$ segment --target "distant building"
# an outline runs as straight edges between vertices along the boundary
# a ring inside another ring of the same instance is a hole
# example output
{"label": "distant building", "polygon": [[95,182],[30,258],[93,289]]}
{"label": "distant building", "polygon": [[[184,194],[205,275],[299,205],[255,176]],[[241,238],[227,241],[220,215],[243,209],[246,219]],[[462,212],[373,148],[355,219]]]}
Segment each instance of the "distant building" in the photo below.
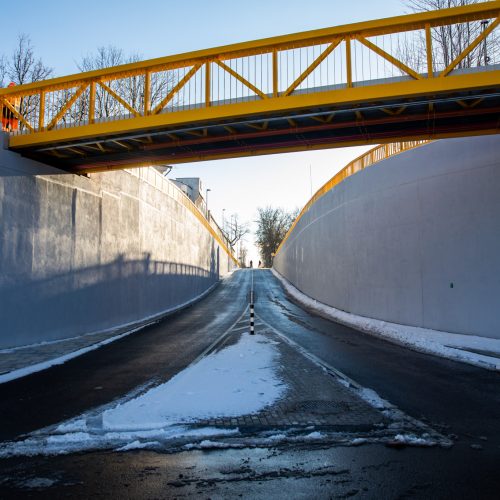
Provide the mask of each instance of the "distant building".
{"label": "distant building", "polygon": [[156,170],[162,175],[166,177],[171,171],[172,170],[172,166],[168,165],[156,165],[152,167]]}
{"label": "distant building", "polygon": [[203,187],[202,182],[200,178],[192,178],[177,178],[171,181],[174,183],[185,193],[202,212],[206,213],[206,203],[205,199],[203,195]]}

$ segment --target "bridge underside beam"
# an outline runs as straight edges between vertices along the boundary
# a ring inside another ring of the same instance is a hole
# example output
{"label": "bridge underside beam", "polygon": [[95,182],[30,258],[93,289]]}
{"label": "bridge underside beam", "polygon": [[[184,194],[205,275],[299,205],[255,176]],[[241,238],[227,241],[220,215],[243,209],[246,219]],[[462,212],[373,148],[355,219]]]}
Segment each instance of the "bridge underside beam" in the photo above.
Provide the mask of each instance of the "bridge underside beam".
{"label": "bridge underside beam", "polygon": [[499,132],[500,93],[495,87],[479,90],[437,94],[431,97],[416,97],[409,99],[379,99],[354,105],[319,105],[297,109],[257,113],[239,116],[160,126],[152,128],[102,134],[102,124],[88,127],[98,127],[99,131],[96,135],[37,144],[23,145],[23,136],[11,137],[11,148],[26,156],[71,172],[84,173],[155,164],[169,164],[267,154],[399,141],[407,139],[433,139],[443,137],[454,137]]}

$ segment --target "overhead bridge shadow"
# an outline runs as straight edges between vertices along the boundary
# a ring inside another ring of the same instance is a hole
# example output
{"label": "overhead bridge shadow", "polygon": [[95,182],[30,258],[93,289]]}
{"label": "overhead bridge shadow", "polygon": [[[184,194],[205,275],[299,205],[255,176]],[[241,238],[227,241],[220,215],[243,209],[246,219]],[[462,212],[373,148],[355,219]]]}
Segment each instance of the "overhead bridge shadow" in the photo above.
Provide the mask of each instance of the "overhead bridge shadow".
{"label": "overhead bridge shadow", "polygon": [[173,262],[151,260],[147,253],[143,259],[127,260],[123,254],[110,263],[82,268],[43,279],[23,279],[13,283],[0,285],[0,347],[10,347],[65,338],[113,328],[132,323],[166,312],[197,297],[219,280],[219,249],[212,248],[209,269]]}

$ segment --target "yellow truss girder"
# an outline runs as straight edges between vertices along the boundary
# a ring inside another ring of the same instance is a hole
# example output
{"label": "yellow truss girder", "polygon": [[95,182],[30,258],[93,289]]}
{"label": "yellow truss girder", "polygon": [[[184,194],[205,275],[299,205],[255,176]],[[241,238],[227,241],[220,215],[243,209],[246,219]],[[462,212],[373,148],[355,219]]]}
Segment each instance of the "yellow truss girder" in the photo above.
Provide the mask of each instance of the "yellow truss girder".
{"label": "yellow truss girder", "polygon": [[[263,121],[274,113],[303,109],[316,106],[351,105],[386,98],[403,99],[449,91],[483,88],[500,85],[499,70],[480,71],[465,75],[454,74],[452,70],[500,24],[500,0],[466,6],[401,16],[281,36],[181,54],[58,78],[0,90],[0,104],[10,109],[26,128],[22,134],[10,136],[10,146],[18,147],[148,129],[188,124],[193,122],[250,117],[260,113],[264,115]],[[431,29],[437,26],[474,21],[493,18],[490,24],[437,78],[433,78],[433,70]],[[353,40],[359,43],[413,78],[411,81],[383,83],[358,88],[353,80]],[[374,36],[417,30],[425,30],[428,75],[422,75],[368,39]],[[345,46],[346,70],[346,87],[302,94],[295,91],[343,42]],[[293,49],[323,45],[328,45],[305,69],[301,69],[284,91],[279,92],[279,52]],[[248,102],[234,102],[231,98],[214,106],[211,100],[213,69],[216,65],[256,94],[261,99]],[[254,84],[224,61],[265,54],[271,57],[271,88],[265,91]],[[204,102],[169,113],[161,112],[202,67],[204,70]],[[133,76],[144,77],[144,109],[138,110],[112,89],[109,82]],[[97,120],[95,114],[96,85],[101,87],[131,113],[132,117],[118,117],[111,121]],[[185,72],[183,76],[152,109],[151,96],[152,73],[182,68]],[[88,88],[89,101],[87,119],[60,129],[55,127],[70,108]],[[30,95],[40,95],[36,123],[31,123],[14,108],[9,100]],[[54,117],[49,117],[49,123],[45,126],[45,97],[47,93],[75,88],[73,96],[61,104]]]}
{"label": "yellow truss girder", "polygon": [[154,115],[142,116],[127,120],[113,120],[100,123],[82,125],[77,128],[73,127],[28,134],[11,135],[9,145],[13,147],[24,147],[74,139],[76,129],[80,139],[117,134],[126,130],[131,133],[137,132],[148,128],[156,128],[186,126],[194,122],[216,122],[227,119],[251,117],[257,115],[272,115],[278,112],[293,111],[306,108],[327,106],[334,102],[340,106],[350,104],[361,104],[369,100],[383,101],[387,99],[416,97],[424,95],[433,95],[447,89],[456,91],[495,86],[500,82],[500,71],[488,71],[484,73],[471,73],[448,76],[444,79],[436,78],[398,82],[388,85],[384,84],[367,87],[355,87],[310,94],[293,94],[284,98],[269,99],[235,103],[230,105],[186,110],[182,112],[162,113]]}
{"label": "yellow truss girder", "polygon": [[0,89],[0,95],[15,94],[31,94],[33,90],[50,90],[70,88],[81,85],[84,81],[98,79],[104,81],[142,74],[146,71],[156,71],[191,66],[207,59],[217,59],[222,60],[265,53],[274,50],[285,50],[323,43],[330,43],[333,38],[361,35],[367,37],[423,29],[428,24],[430,28],[458,22],[467,22],[498,17],[500,10],[500,0],[496,0],[461,7],[425,12],[351,24],[335,27],[315,30],[240,43],[159,58],[103,69],[56,78],[7,89]]}
{"label": "yellow truss girder", "polygon": [[4,99],[1,100],[2,106],[2,107],[6,107],[12,112],[15,117],[19,120],[32,132],[34,131],[33,127],[29,124],[19,112],[15,108],[8,100]]}
{"label": "yellow truss girder", "polygon": [[52,130],[76,101],[85,90],[88,86],[88,84],[82,84],[73,95],[69,100],[67,100],[63,106],[52,120],[47,126],[47,130]]}

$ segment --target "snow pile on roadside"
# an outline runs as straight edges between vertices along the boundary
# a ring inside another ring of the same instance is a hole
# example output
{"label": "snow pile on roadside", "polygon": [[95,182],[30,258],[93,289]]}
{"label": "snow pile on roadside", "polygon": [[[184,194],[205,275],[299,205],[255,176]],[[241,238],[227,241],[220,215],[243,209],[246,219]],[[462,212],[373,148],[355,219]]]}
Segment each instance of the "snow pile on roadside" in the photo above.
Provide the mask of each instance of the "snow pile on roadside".
{"label": "snow pile on roadside", "polygon": [[198,439],[238,433],[237,429],[220,429],[209,427],[198,429],[189,429],[186,424],[217,418],[230,417],[257,413],[284,396],[287,387],[278,375],[279,351],[275,342],[262,335],[244,333],[236,343],[204,357],[165,383],[150,389],[136,397],[132,397],[111,407],[64,422],[55,428],[42,430],[23,441],[0,444],[0,457],[4,456],[48,453],[52,454],[65,453],[96,448],[114,448],[129,449],[161,443],[177,438],[194,437]]}
{"label": "snow pile on roadside", "polygon": [[280,432],[262,432],[252,436],[237,436],[226,439],[222,436],[219,440],[211,439],[186,443],[180,448],[187,451],[194,450],[227,449],[265,447],[273,447],[293,444],[315,446],[333,446],[354,447],[366,444],[381,444],[398,448],[407,446],[416,447],[431,447],[440,446],[448,448],[450,444],[447,440],[426,434],[419,435],[413,434],[392,434],[372,432],[365,435],[359,436],[344,432],[315,431],[306,434],[298,429],[291,429]]}
{"label": "snow pile on roadside", "polygon": [[417,351],[427,353],[489,369],[500,371],[500,359],[487,355],[469,351],[468,349],[485,352],[490,352],[500,357],[500,340],[469,335],[463,335],[422,328],[403,325],[365,317],[345,312],[312,299],[297,289],[274,269],[272,269],[273,274],[282,284],[288,294],[305,307],[318,314],[339,323],[382,338]]}
{"label": "snow pile on roadside", "polygon": [[422,446],[424,447],[429,446],[433,446],[433,442],[429,441],[428,436],[422,436],[424,437],[416,436],[413,434],[397,434],[394,439],[395,443],[414,446]]}
{"label": "snow pile on roadside", "polygon": [[371,406],[380,410],[385,409],[391,406],[388,402],[382,399],[376,392],[371,389],[367,388],[361,388],[355,392],[365,401],[371,405]]}
{"label": "snow pile on roadside", "polygon": [[93,430],[57,434],[57,430],[53,430],[51,434],[40,432],[34,433],[28,438],[22,441],[2,443],[0,447],[0,458],[6,458],[16,456],[57,455],[88,451],[96,449],[114,449],[118,451],[127,451],[137,449],[159,449],[168,448],[171,443],[177,440],[197,440],[210,438],[217,439],[225,438],[239,434],[239,429],[223,429],[211,427],[197,428],[190,428],[186,426],[172,426],[164,429],[130,432],[104,432],[100,433]]}

